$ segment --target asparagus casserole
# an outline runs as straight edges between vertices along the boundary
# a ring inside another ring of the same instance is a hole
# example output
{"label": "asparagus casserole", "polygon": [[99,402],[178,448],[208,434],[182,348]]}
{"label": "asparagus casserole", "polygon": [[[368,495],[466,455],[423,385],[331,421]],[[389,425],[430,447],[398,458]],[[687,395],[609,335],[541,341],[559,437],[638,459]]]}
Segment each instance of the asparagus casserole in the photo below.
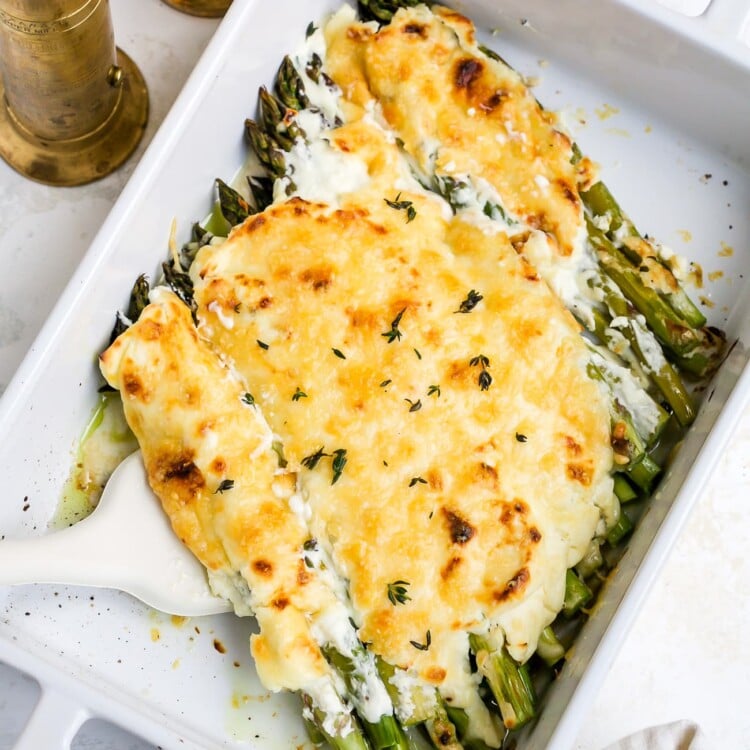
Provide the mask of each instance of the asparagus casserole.
{"label": "asparagus casserole", "polygon": [[105,379],[122,394],[125,415],[140,445],[150,482],[180,538],[206,567],[212,586],[261,627],[250,643],[259,675],[268,689],[297,691],[312,741],[338,748],[413,748],[418,728],[438,748],[501,747],[508,732],[532,721],[539,707],[534,680],[565,657],[565,624],[581,617],[612,550],[633,525],[622,505],[649,492],[660,472],[657,450],[695,415],[680,370],[705,378],[720,360],[723,340],[690,302],[654,242],[641,236],[551,113],[541,108],[516,72],[475,41],[472,24],[453,10],[407,2],[369,2],[356,11],[346,5],[320,28],[311,23],[302,49],[282,61],[274,92],[260,90],[258,119],[246,121],[246,135],[263,169],[242,188],[219,181],[219,212],[164,267],[164,283],[146,293],[138,279],[127,319],[119,316],[114,341],[100,359]]}

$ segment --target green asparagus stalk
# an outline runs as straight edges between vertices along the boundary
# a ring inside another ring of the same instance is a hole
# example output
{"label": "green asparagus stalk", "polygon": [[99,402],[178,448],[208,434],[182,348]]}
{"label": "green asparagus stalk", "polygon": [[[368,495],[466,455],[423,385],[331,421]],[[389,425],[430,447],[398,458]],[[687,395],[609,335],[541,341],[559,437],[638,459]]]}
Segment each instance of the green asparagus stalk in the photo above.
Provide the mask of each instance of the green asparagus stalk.
{"label": "green asparagus stalk", "polygon": [[273,203],[273,181],[271,178],[259,176],[248,176],[247,180],[257,211],[263,211]]}
{"label": "green asparagus stalk", "polygon": [[644,317],[657,338],[677,357],[684,368],[697,375],[706,376],[719,363],[722,348],[717,346],[717,336],[704,328],[693,329],[674,310],[660,293],[646,285],[638,269],[634,267],[608,237],[587,218],[588,235],[603,268],[625,296]]}
{"label": "green asparagus stalk", "polygon": [[259,89],[259,100],[260,120],[267,135],[273,139],[284,151],[289,151],[297,138],[304,138],[304,132],[294,120],[295,111],[288,108],[268,91],[264,86]]}
{"label": "green asparagus stalk", "polygon": [[587,191],[580,193],[584,204],[594,216],[606,216],[609,222],[609,227],[606,233],[609,239],[613,241],[635,266],[639,266],[645,261],[659,264],[667,273],[674,283],[674,290],[666,294],[675,312],[692,327],[699,328],[706,324],[706,318],[679,285],[668,266],[660,261],[655,251],[645,255],[631,248],[627,241],[617,243],[616,238],[624,234],[647,244],[650,250],[654,250],[640,234],[628,216],[623,212],[605,184],[600,181],[596,183]]}
{"label": "green asparagus stalk", "polygon": [[310,737],[315,744],[322,738],[335,750],[371,750],[369,743],[354,719],[352,727],[348,727],[349,731],[343,734],[330,734],[325,727],[325,715],[314,703],[311,697],[305,693],[301,695],[304,708],[303,714],[305,718],[308,731],[312,730]]}
{"label": "green asparagus stalk", "polygon": [[536,698],[526,665],[519,665],[510,655],[505,647],[494,651],[485,637],[470,633],[469,639],[471,648],[475,655],[477,667],[488,683],[499,708],[505,726],[509,729],[520,728],[534,718]]}
{"label": "green asparagus stalk", "polygon": [[661,473],[661,467],[652,459],[650,455],[646,454],[640,462],[629,467],[626,471],[629,478],[632,482],[646,494],[650,494],[656,480]]}
{"label": "green asparagus stalk", "polygon": [[[601,286],[605,296],[605,301],[613,318],[621,317],[627,319],[629,325],[619,330],[627,340],[641,368],[648,374],[671,408],[681,426],[690,426],[696,414],[691,398],[678,374],[665,358],[661,355],[661,347],[655,337],[638,316],[625,298],[613,289],[608,282]],[[595,310],[595,335],[608,344],[610,320],[605,320],[604,315],[600,310]],[[651,348],[658,353],[649,357],[644,349],[644,344],[650,344]]]}
{"label": "green asparagus stalk", "polygon": [[614,453],[616,468],[622,470],[639,462],[646,455],[648,435],[641,435],[634,425],[632,415],[614,394],[613,389],[614,384],[612,372],[600,358],[590,361],[587,366],[587,372],[590,378],[603,382],[609,386],[611,395],[609,403],[611,424],[611,441]]}
{"label": "green asparagus stalk", "polygon": [[406,7],[414,7],[424,0],[359,0],[358,7],[360,17],[365,21],[375,20],[383,24],[389,23],[399,8]]}
{"label": "green asparagus stalk", "polygon": [[625,511],[621,511],[620,515],[616,524],[608,531],[606,539],[611,546],[615,546],[627,535],[633,530],[633,524]]}
{"label": "green asparagus stalk", "polygon": [[252,211],[251,207],[242,195],[220,179],[216,178],[216,183],[218,191],[220,209],[222,214],[226,220],[232,227],[240,224],[251,215]]}
{"label": "green asparagus stalk", "polygon": [[[398,748],[398,750],[408,750],[409,745],[406,737],[394,715],[382,715],[377,723],[372,723],[360,718],[361,723],[369,739],[373,750],[385,750],[389,748]],[[353,660],[327,645],[323,650],[324,655],[344,679],[348,692],[352,696],[357,696],[360,691],[360,681],[356,665]]]}
{"label": "green asparagus stalk", "polygon": [[130,324],[136,322],[142,311],[148,303],[148,297],[150,289],[149,283],[145,274],[140,274],[132,286],[127,309],[124,318],[120,312],[116,314],[113,328],[110,334],[110,345],[128,328]]}
{"label": "green asparagus stalk", "polygon": [[[600,547],[600,541],[597,539],[592,539],[586,552],[582,558],[575,567],[576,572],[584,581],[595,572],[601,568],[604,562]],[[619,473],[616,478],[620,476]]]}
{"label": "green asparagus stalk", "polygon": [[277,73],[275,90],[278,97],[285,106],[291,109],[298,111],[309,107],[310,103],[304,88],[304,82],[294,66],[293,62],[289,56],[285,56]]}
{"label": "green asparagus stalk", "polygon": [[245,122],[245,130],[246,136],[250,144],[257,156],[261,164],[275,177],[283,177],[286,172],[286,163],[283,150],[279,148],[278,143],[273,139],[253,120],[247,119]]}
{"label": "green asparagus stalk", "polygon": [[614,477],[614,492],[620,502],[625,503],[629,502],[637,498],[638,494],[630,483],[623,474],[616,474]]}
{"label": "green asparagus stalk", "polygon": [[458,733],[456,727],[450,719],[446,710],[441,701],[437,702],[434,715],[425,721],[424,726],[428,735],[436,750],[464,750],[463,746],[458,737]]}
{"label": "green asparagus stalk", "polygon": [[[439,699],[436,690],[430,692],[419,688],[410,695],[407,702],[411,711],[408,716],[399,712],[399,718],[404,726],[412,726],[423,723],[435,715],[436,706]],[[398,690],[391,681],[396,673],[397,668],[377,656],[376,663],[378,671],[394,706],[399,709],[402,700]]]}
{"label": "green asparagus stalk", "polygon": [[551,626],[546,626],[540,635],[536,652],[539,656],[548,666],[552,666],[561,660],[565,654],[565,650],[555,634]]}
{"label": "green asparagus stalk", "polygon": [[564,614],[569,617],[576,613],[584,607],[591,601],[593,594],[589,587],[576,574],[571,568],[566,573],[565,597],[563,607]]}

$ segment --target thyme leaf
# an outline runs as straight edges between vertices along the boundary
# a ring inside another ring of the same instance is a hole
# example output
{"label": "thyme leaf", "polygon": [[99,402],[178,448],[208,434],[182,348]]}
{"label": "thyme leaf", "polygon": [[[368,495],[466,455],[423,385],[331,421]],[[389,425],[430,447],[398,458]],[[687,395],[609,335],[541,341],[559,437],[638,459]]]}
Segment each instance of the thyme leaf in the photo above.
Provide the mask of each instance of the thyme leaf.
{"label": "thyme leaf", "polygon": [[334,355],[341,359],[346,359],[346,356],[338,349],[333,347],[332,351]]}
{"label": "thyme leaf", "polygon": [[253,406],[256,403],[254,397],[251,393],[247,392],[242,395],[241,399],[243,403]]}
{"label": "thyme leaf", "polygon": [[427,392],[427,396],[433,396],[440,397],[441,393],[440,384],[430,385]]}
{"label": "thyme leaf", "polygon": [[324,452],[324,448],[322,445],[318,450],[302,459],[301,462],[302,465],[309,470],[313,470],[324,456],[329,456],[330,454]]}
{"label": "thyme leaf", "polygon": [[341,475],[347,462],[346,453],[347,453],[346,449],[337,449],[333,451],[332,466],[333,474],[331,483],[332,485],[337,482]]}
{"label": "thyme leaf", "polygon": [[230,479],[226,479],[221,481],[221,482],[213,494],[222,494],[226,491],[233,489],[235,484],[234,480]]}
{"label": "thyme leaf", "polygon": [[420,398],[416,401],[412,401],[411,399],[405,398],[404,400],[410,404],[409,412],[416,412],[422,408],[422,404]]}
{"label": "thyme leaf", "polygon": [[404,200],[400,200],[401,193],[399,192],[394,200],[390,200],[384,197],[384,200],[388,206],[396,210],[405,210],[407,218],[405,223],[409,223],[416,218],[417,213],[412,201]]}
{"label": "thyme leaf", "polygon": [[311,21],[308,25],[306,31],[306,38],[308,38],[314,34],[317,29],[317,26]]}
{"label": "thyme leaf", "polygon": [[415,476],[410,480],[409,485],[410,488],[414,486],[419,483],[426,484],[427,484],[427,480],[426,480],[420,476]]}
{"label": "thyme leaf", "polygon": [[484,369],[490,365],[489,359],[484,355],[480,355],[473,357],[470,361],[470,366],[480,366]]}
{"label": "thyme leaf", "polygon": [[393,380],[389,379],[385,379],[387,380],[383,380],[379,385],[379,387],[384,388],[391,384]]}
{"label": "thyme leaf", "polygon": [[266,343],[256,338],[256,342],[260,348],[264,350],[268,350],[270,346]]}
{"label": "thyme leaf", "polygon": [[428,651],[431,645],[431,633],[429,629],[427,629],[425,643],[423,644],[417,641],[411,640],[409,641],[412,646],[417,649],[423,651]]}
{"label": "thyme leaf", "polygon": [[387,595],[390,602],[395,606],[398,604],[404,604],[412,598],[408,596],[407,589],[410,583],[401,579],[387,584]]}
{"label": "thyme leaf", "polygon": [[460,304],[459,309],[454,312],[458,313],[470,313],[483,298],[483,295],[479,294],[476,290],[472,289],[468,293],[465,299]]}
{"label": "thyme leaf", "polygon": [[515,437],[518,442],[524,443],[528,440],[527,436],[521,433],[515,432]]}
{"label": "thyme leaf", "polygon": [[480,387],[480,390],[484,391],[488,390],[493,380],[491,374],[485,370],[482,370],[478,377],[478,383]]}
{"label": "thyme leaf", "polygon": [[302,398],[308,398],[308,394],[303,391],[298,387],[297,388],[295,392],[292,396],[292,400],[296,402],[297,401],[298,401]]}
{"label": "thyme leaf", "polygon": [[392,321],[390,330],[380,334],[387,339],[387,343],[391,343],[395,340],[400,340],[402,336],[402,333],[399,329],[399,325],[406,308],[403,308]]}

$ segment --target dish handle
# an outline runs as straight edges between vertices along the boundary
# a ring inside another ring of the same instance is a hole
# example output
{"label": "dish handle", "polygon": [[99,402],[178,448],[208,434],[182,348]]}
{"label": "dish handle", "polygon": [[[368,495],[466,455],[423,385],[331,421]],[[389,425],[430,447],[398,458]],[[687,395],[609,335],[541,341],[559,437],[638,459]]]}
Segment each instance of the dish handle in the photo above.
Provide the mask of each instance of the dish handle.
{"label": "dish handle", "polygon": [[29,720],[13,748],[15,750],[70,750],[71,743],[79,729],[92,715],[77,702],[57,691],[42,685],[42,692]]}

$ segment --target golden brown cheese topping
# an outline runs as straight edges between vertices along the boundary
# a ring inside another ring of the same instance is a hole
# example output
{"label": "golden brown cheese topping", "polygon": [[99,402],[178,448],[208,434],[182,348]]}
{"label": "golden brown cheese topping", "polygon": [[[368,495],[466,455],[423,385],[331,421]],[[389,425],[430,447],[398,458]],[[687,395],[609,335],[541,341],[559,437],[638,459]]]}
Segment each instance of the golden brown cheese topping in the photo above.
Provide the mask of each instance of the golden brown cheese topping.
{"label": "golden brown cheese topping", "polygon": [[[374,127],[357,122],[335,131],[334,143],[356,148],[369,167],[370,187],[344,197],[339,209],[295,199],[271,207],[234,230],[225,244],[201,250],[192,268],[201,331],[240,371],[276,435],[281,439],[290,470],[299,471],[313,535],[330,548],[340,573],[347,580],[362,639],[390,663],[412,670],[450,694],[466,681],[467,632],[500,621],[513,654],[527,659],[543,626],[552,620],[562,603],[565,570],[582,556],[600,518],[596,503],[610,492],[609,417],[597,386],[584,373],[586,353],[575,323],[502,233],[490,236],[446,212],[437,200],[405,189],[397,191],[396,148]],[[389,584],[405,580],[408,600],[394,603],[389,597]],[[521,602],[535,602],[526,619],[516,617]],[[409,201],[416,215],[388,204]]]}
{"label": "golden brown cheese topping", "polygon": [[294,489],[294,476],[278,475],[277,456],[271,448],[271,433],[257,409],[244,400],[246,389],[195,330],[190,312],[174,294],[162,288],[134,325],[121,335],[101,357],[101,368],[108,381],[121,391],[126,417],[139,442],[150,483],[170,519],[175,532],[220,583],[221,575],[229,579],[222,590],[229,592],[236,571],[242,576],[235,596],[239,607],[251,605],[262,629],[252,637],[252,651],[261,677],[270,688],[305,689],[330,679],[330,669],[311,633],[311,622],[334,598],[303,561],[303,546],[308,537],[306,526],[289,510],[288,499]]}
{"label": "golden brown cheese topping", "polygon": [[390,24],[375,32],[371,24],[352,23],[350,14],[341,14],[326,27],[329,73],[342,88],[346,101],[363,108],[374,96],[381,105],[384,117],[404,142],[406,151],[414,157],[426,174],[467,175],[485,180],[496,189],[504,208],[530,227],[549,233],[557,242],[557,252],[565,256],[572,254],[583,223],[582,205],[578,192],[579,181],[590,178],[588,161],[576,168],[571,162],[573,154],[570,138],[555,127],[555,115],[542,109],[517,73],[480,52],[474,40],[472,22],[447,8],[419,6],[398,11]]}
{"label": "golden brown cheese topping", "polygon": [[[198,329],[173,295],[160,292],[143,315],[103,356],[103,372],[123,392],[126,414],[142,446],[150,479],[177,532],[209,569],[225,573],[236,605],[245,598],[262,625],[252,649],[266,686],[305,690],[329,711],[339,692],[320,649],[345,642],[349,611],[370,656],[377,655],[466,711],[477,735],[494,747],[501,737],[477,691],[469,663],[468,633],[481,633],[522,662],[534,652],[539,634],[563,606],[566,570],[582,558],[612,497],[609,411],[601,390],[586,375],[587,352],[576,323],[499,225],[485,226],[420,187],[401,151],[402,146],[427,173],[470,175],[488,182],[525,232],[567,257],[581,231],[581,209],[569,141],[530,97],[519,78],[476,52],[469,23],[456,13],[418,8],[397,14],[394,24],[378,32],[339,13],[329,25],[327,66],[343,89],[346,124],[320,136],[317,114],[299,114],[310,143],[298,142],[286,156],[296,197],[282,197],[291,182],[277,181],[277,202],[234,229],[224,244],[203,246],[190,270],[197,306]],[[388,698],[372,693],[355,708],[370,721],[391,710]],[[322,555],[304,561],[312,539]]]}

